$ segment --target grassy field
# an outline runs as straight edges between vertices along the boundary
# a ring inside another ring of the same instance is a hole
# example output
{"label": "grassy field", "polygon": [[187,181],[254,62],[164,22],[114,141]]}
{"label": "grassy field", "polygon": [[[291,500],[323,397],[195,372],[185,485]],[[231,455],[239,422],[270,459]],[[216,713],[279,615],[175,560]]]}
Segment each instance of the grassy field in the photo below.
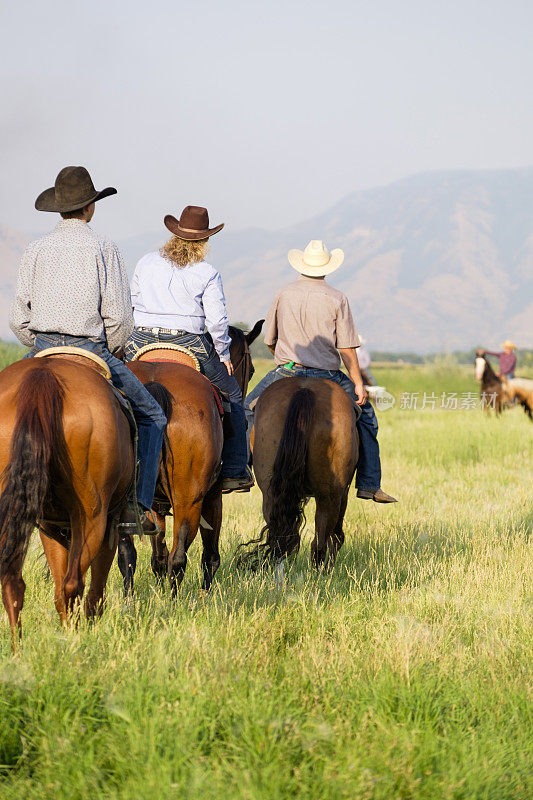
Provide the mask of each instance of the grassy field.
{"label": "grassy field", "polygon": [[[238,574],[230,562],[237,543],[254,535],[261,526],[259,491],[225,500],[221,568],[209,597],[199,591],[199,542],[192,546],[188,572],[178,601],[156,585],[149,566],[149,545],[141,545],[136,600],[125,604],[117,566],[112,569],[106,612],[95,626],[82,622],[77,630],[60,630],[37,540],[33,544],[25,567],[24,648],[12,658],[6,617],[0,631],[0,798],[125,798],[133,800],[180,798],[268,800],[291,798],[370,800],[396,798],[522,800],[533,796],[531,688],[532,641],[531,492],[533,427],[519,408],[498,419],[485,418],[479,409],[460,409],[461,394],[478,391],[471,370],[444,364],[430,367],[375,369],[376,376],[398,399],[395,408],[379,415],[385,489],[401,498],[397,506],[385,508],[351,498],[346,517],[346,542],[332,575],[316,574],[308,567],[311,526],[307,525],[302,549],[281,583],[269,572],[253,576]],[[436,395],[436,409],[401,408],[400,393]],[[438,407],[442,393],[458,392],[458,411]]]}

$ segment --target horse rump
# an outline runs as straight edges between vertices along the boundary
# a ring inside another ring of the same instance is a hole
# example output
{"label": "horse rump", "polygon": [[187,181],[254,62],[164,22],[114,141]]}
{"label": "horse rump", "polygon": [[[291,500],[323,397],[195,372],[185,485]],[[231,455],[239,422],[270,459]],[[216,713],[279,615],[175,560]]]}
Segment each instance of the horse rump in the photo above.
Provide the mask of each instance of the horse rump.
{"label": "horse rump", "polygon": [[288,407],[280,441],[274,461],[269,489],[270,511],[267,523],[262,530],[258,539],[244,543],[241,548],[253,547],[249,551],[241,554],[237,560],[238,565],[257,568],[267,561],[277,561],[298,551],[300,543],[300,531],[305,519],[304,510],[306,499],[306,478],[310,431],[312,425],[316,404],[316,397],[309,388],[300,388],[292,396]]}
{"label": "horse rump", "polygon": [[0,501],[0,578],[4,579],[15,562],[22,565],[26,554],[32,530],[43,513],[44,506],[50,498],[54,486],[64,482],[72,470],[63,428],[63,404],[65,391],[61,382],[48,366],[40,365],[26,372],[18,389],[16,420],[11,439],[9,461],[1,477],[3,485]]}

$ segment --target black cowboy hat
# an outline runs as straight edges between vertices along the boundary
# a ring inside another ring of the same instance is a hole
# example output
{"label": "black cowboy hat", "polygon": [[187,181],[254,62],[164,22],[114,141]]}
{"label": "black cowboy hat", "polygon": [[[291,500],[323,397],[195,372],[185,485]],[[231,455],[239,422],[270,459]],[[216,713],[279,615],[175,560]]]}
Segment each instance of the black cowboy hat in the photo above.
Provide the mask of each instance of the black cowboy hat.
{"label": "black cowboy hat", "polygon": [[206,208],[194,206],[187,206],[182,212],[179,222],[173,215],[166,215],[164,219],[165,226],[175,235],[182,239],[191,240],[199,240],[207,238],[217,233],[224,227],[224,222],[213,228],[209,228],[209,216]]}
{"label": "black cowboy hat", "polygon": [[69,166],[62,169],[56,177],[55,186],[45,190],[38,197],[35,202],[35,208],[40,211],[55,212],[68,212],[78,210],[99,200],[117,193],[116,188],[108,187],[100,191],[96,191],[88,170],[81,166]]}

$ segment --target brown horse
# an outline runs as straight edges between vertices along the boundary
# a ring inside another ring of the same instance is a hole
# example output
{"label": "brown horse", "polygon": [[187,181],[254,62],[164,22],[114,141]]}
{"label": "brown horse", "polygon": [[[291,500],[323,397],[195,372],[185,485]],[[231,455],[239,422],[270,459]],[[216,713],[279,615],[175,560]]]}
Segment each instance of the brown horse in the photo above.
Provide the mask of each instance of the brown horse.
{"label": "brown horse", "polygon": [[475,379],[481,382],[480,389],[480,397],[485,411],[489,411],[492,406],[497,416],[501,414],[504,402],[504,396],[501,379],[494,372],[484,350],[477,350],[475,361]]}
{"label": "brown horse", "polygon": [[[15,640],[25,593],[22,569],[31,534],[36,524],[40,526],[42,542],[55,584],[55,606],[63,623],[83,595],[87,571],[91,566],[91,583],[85,604],[86,615],[92,616],[100,612],[108,574],[116,550],[115,521],[132,485],[134,473],[134,458],[128,423],[107,381],[89,366],[55,356],[22,360],[2,370],[0,385],[0,576],[3,600]],[[72,530],[70,543],[62,531],[67,525]]]}
{"label": "brown horse", "polygon": [[[209,589],[220,563],[219,538],[222,519],[222,495],[219,477],[223,440],[223,427],[211,385],[205,377],[190,367],[175,363],[136,361],[127,364],[162,406],[168,421],[160,483],[161,497],[155,501],[153,512],[163,533],[152,537],[152,569],[159,578],[168,573],[174,593],[183,579],[187,561],[187,552],[200,528],[203,546],[202,560],[203,588]],[[253,372],[253,367],[249,347],[259,334],[263,323],[261,319],[248,334],[230,326],[231,345],[230,353],[236,379],[244,395]],[[123,576],[125,593],[132,591],[137,556],[132,537],[121,537],[119,544],[119,567]],[[173,509],[173,542],[170,554],[165,539],[165,517]]]}
{"label": "brown horse", "polygon": [[278,562],[299,549],[301,528],[304,520],[304,505],[311,495],[316,499],[315,536],[312,545],[312,558],[316,567],[334,565],[337,554],[344,541],[343,524],[349,491],[358,459],[358,436],[356,430],[356,415],[351,399],[337,383],[323,379],[294,377],[271,384],[261,395],[256,405],[253,450],[255,476],[263,495],[263,513],[266,524],[259,538],[242,547],[253,545],[252,549],[239,556],[238,562],[243,565],[257,566],[267,560]]}
{"label": "brown horse", "polygon": [[533,379],[515,378],[506,380],[502,378],[502,386],[503,394],[507,402],[511,403],[518,402],[524,409],[524,411],[531,421],[533,421]]}

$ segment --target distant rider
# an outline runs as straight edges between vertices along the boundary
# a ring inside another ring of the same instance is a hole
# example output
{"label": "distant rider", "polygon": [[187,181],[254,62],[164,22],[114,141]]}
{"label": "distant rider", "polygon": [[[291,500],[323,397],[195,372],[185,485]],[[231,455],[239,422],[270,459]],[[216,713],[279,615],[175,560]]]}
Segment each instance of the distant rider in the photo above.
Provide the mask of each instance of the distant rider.
{"label": "distant rider", "polygon": [[[95,211],[95,202],[116,193],[116,189],[111,187],[96,192],[88,170],[80,166],[61,169],[54,186],[41,193],[35,203],[36,210],[59,213],[62,217],[52,232],[29,245],[23,255],[20,265],[15,299],[10,314],[10,327],[23,344],[31,347],[28,358],[41,350],[56,346],[72,346],[82,348],[98,355],[106,362],[111,372],[113,384],[123,391],[130,403],[138,426],[138,455],[140,463],[140,474],[137,489],[137,501],[147,513],[152,506],[166,419],[159,405],[135,376],[114,354],[123,348],[133,327],[131,299],[128,281],[121,254],[114,243],[96,234],[88,225]],[[127,532],[136,533],[136,518],[131,501],[124,511],[120,521],[127,526]],[[158,531],[153,521],[143,513],[141,519],[143,533],[152,534]]]}
{"label": "distant rider", "polygon": [[503,377],[509,380],[515,377],[516,364],[517,360],[514,351],[516,349],[516,345],[511,340],[507,339],[499,346],[503,348],[503,351],[484,351],[487,355],[497,357],[499,360],[499,369],[500,377]]}

